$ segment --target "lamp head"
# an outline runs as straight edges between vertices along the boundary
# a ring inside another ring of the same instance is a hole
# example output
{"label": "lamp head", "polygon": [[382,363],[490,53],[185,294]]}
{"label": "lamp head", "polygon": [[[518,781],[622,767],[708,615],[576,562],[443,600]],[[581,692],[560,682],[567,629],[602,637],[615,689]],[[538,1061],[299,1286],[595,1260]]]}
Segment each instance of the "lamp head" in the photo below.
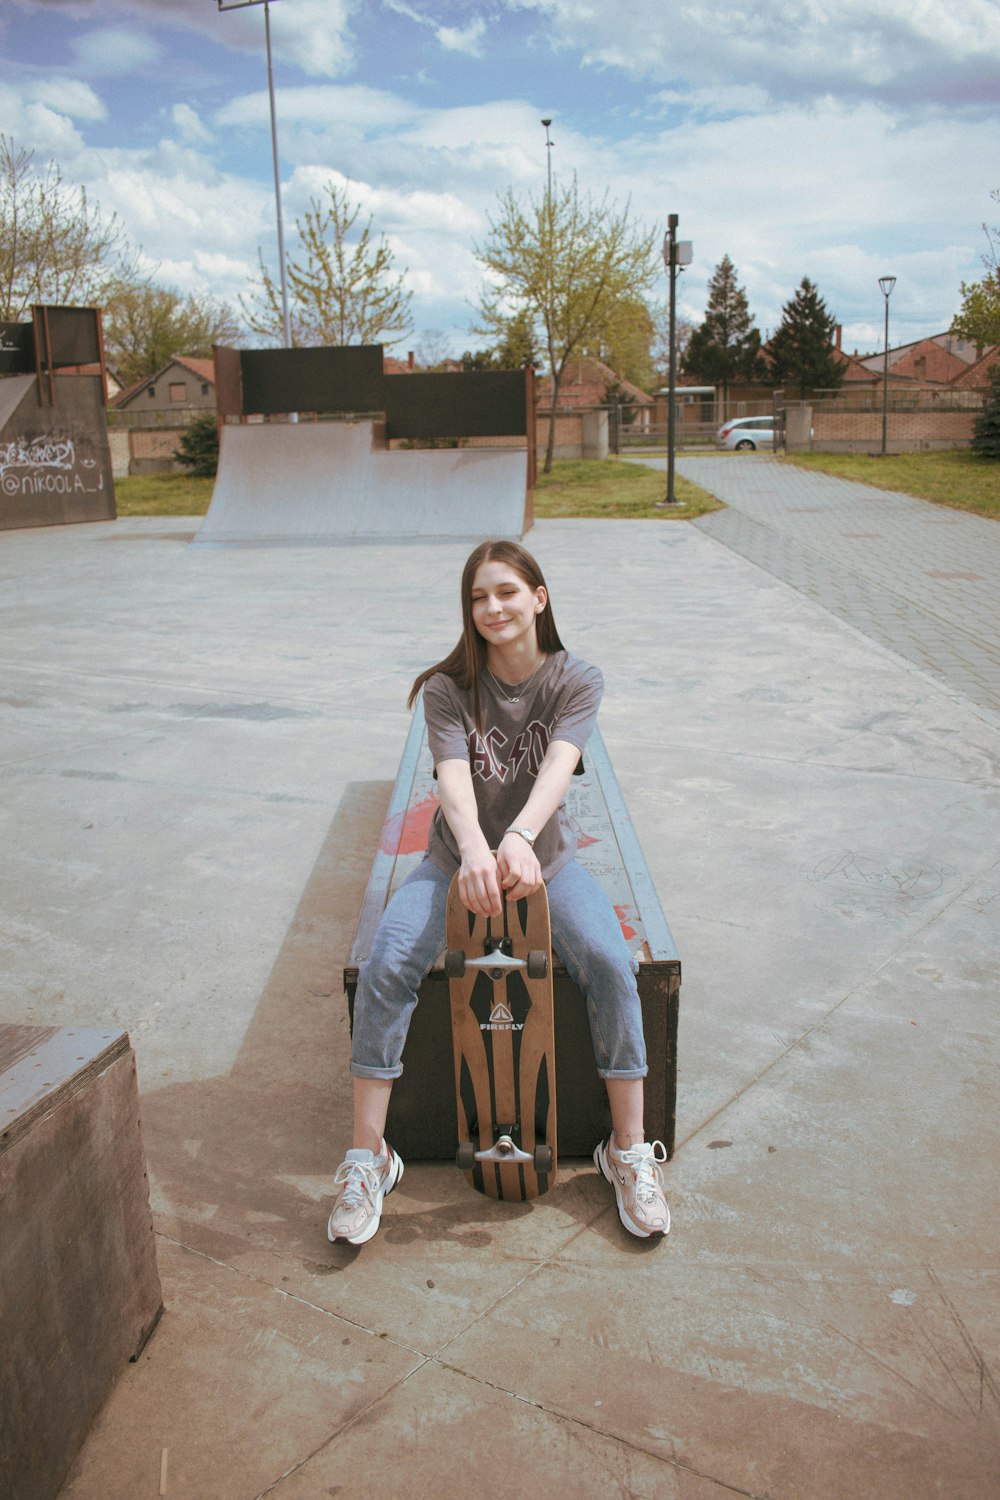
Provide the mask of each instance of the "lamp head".
{"label": "lamp head", "polygon": [[887,301],[891,294],[896,283],[896,276],[884,276],[879,278],[879,284],[881,292]]}

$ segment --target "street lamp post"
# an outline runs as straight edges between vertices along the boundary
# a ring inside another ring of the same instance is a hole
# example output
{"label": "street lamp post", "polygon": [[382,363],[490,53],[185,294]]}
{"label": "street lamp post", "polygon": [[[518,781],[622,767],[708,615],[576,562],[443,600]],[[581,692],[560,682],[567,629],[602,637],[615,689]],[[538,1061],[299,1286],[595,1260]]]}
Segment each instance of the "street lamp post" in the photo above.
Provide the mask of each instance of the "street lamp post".
{"label": "street lamp post", "polygon": [[222,12],[262,4],[264,8],[267,66],[276,208],[278,248],[284,337],[286,347],[292,347],[285,258],[276,119],[269,14],[269,0],[217,0],[218,11]]}
{"label": "street lamp post", "polygon": [[889,301],[897,279],[893,276],[884,276],[879,278],[879,284],[884,300],[884,348],[882,435],[881,452],[882,456],[887,455],[888,403],[888,375],[889,365],[888,361],[889,351],[888,333]]}
{"label": "street lamp post", "polygon": [[663,244],[663,258],[669,274],[668,378],[667,491],[664,499],[656,503],[658,508],[677,504],[674,491],[674,467],[676,424],[676,341],[675,336],[676,314],[676,280],[678,273],[692,261],[692,242],[678,242],[676,236],[679,219],[678,214],[669,214],[668,227]]}
{"label": "street lamp post", "polygon": [[553,143],[549,134],[549,128],[552,122],[551,118],[543,118],[541,122],[546,132],[547,164],[547,201],[549,214],[551,212],[552,180],[552,158],[551,154]]}

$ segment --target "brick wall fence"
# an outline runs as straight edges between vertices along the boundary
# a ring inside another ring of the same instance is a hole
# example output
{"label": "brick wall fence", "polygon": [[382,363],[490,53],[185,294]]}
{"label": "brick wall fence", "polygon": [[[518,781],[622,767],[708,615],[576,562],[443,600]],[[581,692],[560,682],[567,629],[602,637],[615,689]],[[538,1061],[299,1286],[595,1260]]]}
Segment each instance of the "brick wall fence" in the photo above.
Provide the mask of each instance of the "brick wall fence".
{"label": "brick wall fence", "polygon": [[[788,451],[862,452],[881,452],[883,416],[881,407],[867,402],[863,408],[843,398],[826,399],[818,398],[809,403],[789,403],[786,409],[786,443]],[[931,396],[910,401],[904,408],[901,404],[889,405],[886,449],[891,452],[969,448],[976,414],[981,408],[984,392],[961,392],[963,399],[947,405]]]}
{"label": "brick wall fence", "polygon": [[[176,420],[179,414],[170,414],[172,420],[168,426],[159,414],[147,413],[139,414],[108,412],[109,439],[114,479],[144,474],[168,472],[186,472],[176,459],[176,452],[189,422]],[[186,414],[189,421],[202,413],[191,408]]]}

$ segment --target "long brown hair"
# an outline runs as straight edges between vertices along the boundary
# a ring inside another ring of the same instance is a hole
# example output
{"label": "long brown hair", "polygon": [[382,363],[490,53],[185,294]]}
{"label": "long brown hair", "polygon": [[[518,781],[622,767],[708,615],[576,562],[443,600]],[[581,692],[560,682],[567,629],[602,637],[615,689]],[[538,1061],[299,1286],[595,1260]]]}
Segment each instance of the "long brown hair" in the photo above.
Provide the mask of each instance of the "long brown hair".
{"label": "long brown hair", "polygon": [[546,604],[537,617],[537,643],[542,652],[550,653],[564,649],[556,627],[546,584],[540,568],[534,557],[517,542],[502,539],[483,542],[470,555],[463,570],[461,585],[463,632],[455,647],[444,659],[420,673],[414,680],[406,704],[411,709],[425,681],[439,672],[449,676],[463,689],[472,692],[475,724],[482,730],[479,678],[486,664],[488,646],[474,625],[472,610],[472,592],[475,575],[482,564],[491,561],[504,563],[511,567],[531,589],[546,588]]}

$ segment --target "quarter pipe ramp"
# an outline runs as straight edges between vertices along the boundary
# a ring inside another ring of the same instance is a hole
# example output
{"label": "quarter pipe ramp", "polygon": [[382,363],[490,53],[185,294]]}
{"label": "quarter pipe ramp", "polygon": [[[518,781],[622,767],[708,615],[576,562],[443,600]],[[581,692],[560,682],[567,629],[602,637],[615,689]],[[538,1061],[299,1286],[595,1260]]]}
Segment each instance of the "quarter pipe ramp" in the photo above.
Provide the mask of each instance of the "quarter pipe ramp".
{"label": "quarter pipe ramp", "polygon": [[196,545],[333,542],[350,538],[442,537],[477,540],[492,536],[520,537],[526,529],[526,449],[522,447],[423,449],[390,449],[384,444],[384,424],[370,420],[231,424],[222,426],[219,468],[210,508],[197,534]]}

